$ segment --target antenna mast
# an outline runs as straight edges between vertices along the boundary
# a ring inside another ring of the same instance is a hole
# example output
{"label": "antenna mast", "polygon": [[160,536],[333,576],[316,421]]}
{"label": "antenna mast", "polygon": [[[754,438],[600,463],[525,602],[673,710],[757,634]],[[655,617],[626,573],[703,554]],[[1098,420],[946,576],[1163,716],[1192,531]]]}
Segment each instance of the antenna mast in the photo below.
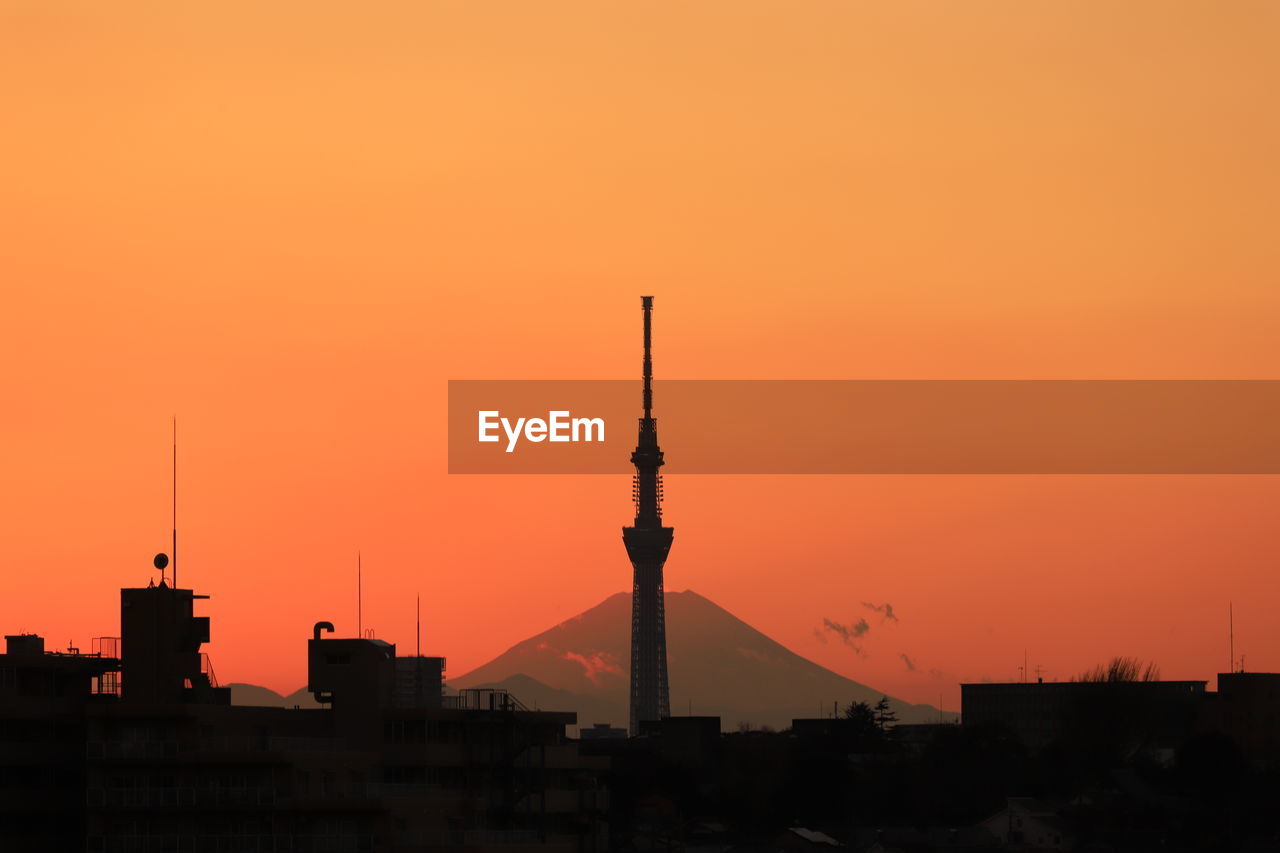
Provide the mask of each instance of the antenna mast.
{"label": "antenna mast", "polygon": [[172,420],[173,441],[172,449],[172,572],[173,587],[177,590],[177,528],[176,524],[177,512],[177,456],[176,433],[176,414]]}
{"label": "antenna mast", "polygon": [[362,554],[358,550],[358,591],[357,612],[358,620],[358,636],[363,638],[362,619]]}
{"label": "antenna mast", "polygon": [[643,346],[644,350],[643,361],[643,398],[644,418],[647,422],[652,419],[652,390],[651,386],[652,374],[651,341],[651,315],[653,304],[653,297],[645,295],[642,299],[643,319]]}
{"label": "antenna mast", "polygon": [[1230,658],[1228,672],[1235,672],[1234,641],[1233,616],[1233,603],[1229,601],[1229,652]]}

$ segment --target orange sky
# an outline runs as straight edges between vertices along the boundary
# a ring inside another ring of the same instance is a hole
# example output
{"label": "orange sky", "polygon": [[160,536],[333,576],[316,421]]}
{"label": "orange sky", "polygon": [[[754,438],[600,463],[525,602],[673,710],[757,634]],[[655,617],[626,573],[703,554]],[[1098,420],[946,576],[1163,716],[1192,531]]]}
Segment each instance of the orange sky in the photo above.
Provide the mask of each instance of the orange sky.
{"label": "orange sky", "polygon": [[[451,478],[445,474],[444,386],[448,378],[628,378],[637,371],[638,293],[655,293],[659,376],[690,378],[1278,378],[1280,241],[1277,6],[1264,2],[758,2],[233,2],[198,4],[0,0],[0,438],[0,629],[41,631],[55,647],[117,632],[118,586],[146,583],[151,553],[168,548],[169,415],[180,418],[182,581],[210,594],[217,676],[292,691],[304,681],[304,642],[314,621],[354,622],[354,553],[365,551],[367,625],[411,650],[414,594],[422,592],[426,645],[458,674],[630,584],[619,532],[631,512],[626,477]],[[677,529],[667,586],[696,589],[804,655],[903,698],[958,706],[958,679],[1013,678],[1024,654],[1060,679],[1118,652],[1157,659],[1167,677],[1209,678],[1226,664],[1226,602],[1235,599],[1237,645],[1251,669],[1280,669],[1275,477],[687,477],[668,480],[668,517]],[[823,620],[856,621],[863,601],[893,603],[899,623],[872,622],[861,656],[814,633]]]}

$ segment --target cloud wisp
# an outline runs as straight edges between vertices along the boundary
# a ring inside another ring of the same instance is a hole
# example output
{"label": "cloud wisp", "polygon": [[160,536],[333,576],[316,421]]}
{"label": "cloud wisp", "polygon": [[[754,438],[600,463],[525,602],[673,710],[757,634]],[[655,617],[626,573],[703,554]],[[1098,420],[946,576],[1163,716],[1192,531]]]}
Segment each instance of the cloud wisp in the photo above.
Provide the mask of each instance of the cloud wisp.
{"label": "cloud wisp", "polygon": [[898,616],[895,613],[893,607],[890,603],[886,603],[879,605],[864,601],[862,606],[881,615],[883,621],[899,622]]}
{"label": "cloud wisp", "polygon": [[860,655],[864,655],[861,645],[857,641],[870,630],[870,624],[864,619],[859,619],[848,624],[840,623],[824,617],[823,622],[823,631],[834,635]]}

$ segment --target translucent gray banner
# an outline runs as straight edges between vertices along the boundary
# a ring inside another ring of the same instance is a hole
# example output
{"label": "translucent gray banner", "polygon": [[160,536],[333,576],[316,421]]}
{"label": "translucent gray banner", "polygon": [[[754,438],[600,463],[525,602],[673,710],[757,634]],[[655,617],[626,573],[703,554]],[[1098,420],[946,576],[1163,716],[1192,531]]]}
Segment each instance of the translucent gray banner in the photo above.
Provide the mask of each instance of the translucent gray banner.
{"label": "translucent gray banner", "polygon": [[[987,381],[663,380],[654,383],[654,414],[670,474],[1280,474],[1280,381],[1155,381]],[[627,473],[636,439],[641,397],[639,380],[455,380],[449,382],[449,469],[451,473]]]}

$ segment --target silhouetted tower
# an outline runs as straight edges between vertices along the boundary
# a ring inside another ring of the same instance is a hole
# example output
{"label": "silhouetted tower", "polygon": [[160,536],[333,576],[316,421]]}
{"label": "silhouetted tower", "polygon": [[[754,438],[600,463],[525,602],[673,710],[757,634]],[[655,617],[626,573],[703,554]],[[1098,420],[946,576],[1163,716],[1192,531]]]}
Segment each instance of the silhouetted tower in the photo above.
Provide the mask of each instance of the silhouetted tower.
{"label": "silhouetted tower", "polygon": [[665,462],[658,443],[656,419],[652,415],[651,317],[653,297],[645,295],[642,299],[644,339],[643,375],[643,416],[639,421],[638,445],[630,458],[635,467],[633,494],[636,510],[635,525],[623,528],[623,540],[633,567],[632,653],[631,666],[630,734],[637,735],[641,721],[657,720],[670,716],[667,667],[663,569],[673,538],[673,528],[663,526],[661,513],[662,485],[659,469]]}

